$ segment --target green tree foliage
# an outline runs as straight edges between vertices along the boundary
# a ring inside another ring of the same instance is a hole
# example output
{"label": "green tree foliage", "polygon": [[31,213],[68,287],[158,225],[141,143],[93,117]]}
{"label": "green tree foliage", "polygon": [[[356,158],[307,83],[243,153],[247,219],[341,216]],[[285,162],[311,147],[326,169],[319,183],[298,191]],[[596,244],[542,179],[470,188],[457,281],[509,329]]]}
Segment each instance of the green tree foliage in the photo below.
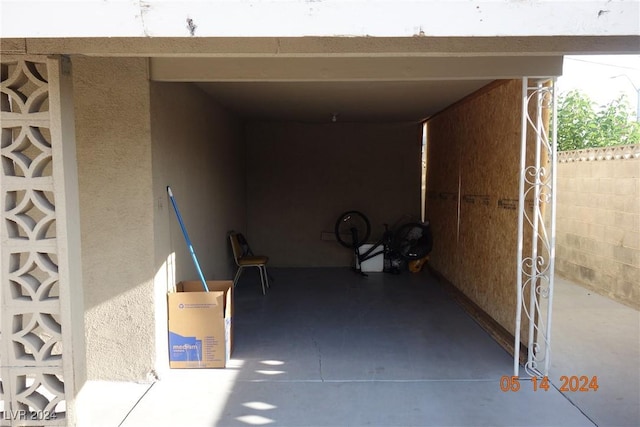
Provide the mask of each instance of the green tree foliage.
{"label": "green tree foliage", "polygon": [[558,121],[558,132],[557,139],[559,151],[563,151],[590,148],[640,143],[640,124],[636,121],[634,113],[624,95],[597,109],[594,102],[585,94],[579,91],[573,90],[559,96],[557,117]]}

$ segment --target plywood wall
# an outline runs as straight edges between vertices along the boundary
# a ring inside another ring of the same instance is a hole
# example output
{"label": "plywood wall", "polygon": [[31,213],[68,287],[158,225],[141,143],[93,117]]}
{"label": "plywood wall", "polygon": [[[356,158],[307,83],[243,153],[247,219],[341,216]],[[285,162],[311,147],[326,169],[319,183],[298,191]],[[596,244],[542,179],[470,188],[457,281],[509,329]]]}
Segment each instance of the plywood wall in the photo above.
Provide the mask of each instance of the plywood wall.
{"label": "plywood wall", "polygon": [[521,116],[521,81],[498,81],[475,95],[432,118],[428,123],[428,180],[427,215],[432,224],[434,236],[434,248],[430,262],[431,266],[441,274],[512,334],[515,328],[518,202],[518,191],[520,160]]}

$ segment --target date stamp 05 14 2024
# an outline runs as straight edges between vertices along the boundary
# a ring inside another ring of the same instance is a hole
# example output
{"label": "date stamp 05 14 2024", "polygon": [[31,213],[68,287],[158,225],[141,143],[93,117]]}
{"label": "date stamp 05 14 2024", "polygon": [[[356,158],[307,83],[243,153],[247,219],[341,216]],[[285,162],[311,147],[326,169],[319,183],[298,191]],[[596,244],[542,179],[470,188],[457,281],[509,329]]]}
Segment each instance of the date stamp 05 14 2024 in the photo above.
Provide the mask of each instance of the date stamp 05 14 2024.
{"label": "date stamp 05 14 2024", "polygon": [[[564,375],[560,377],[560,387],[557,388],[561,392],[594,392],[598,390],[598,376],[566,376]],[[522,388],[521,382],[517,376],[502,376],[500,380],[500,389],[504,392],[517,392]],[[530,382],[534,392],[539,390],[548,391],[551,385],[547,376],[541,378],[533,377],[523,382]]]}

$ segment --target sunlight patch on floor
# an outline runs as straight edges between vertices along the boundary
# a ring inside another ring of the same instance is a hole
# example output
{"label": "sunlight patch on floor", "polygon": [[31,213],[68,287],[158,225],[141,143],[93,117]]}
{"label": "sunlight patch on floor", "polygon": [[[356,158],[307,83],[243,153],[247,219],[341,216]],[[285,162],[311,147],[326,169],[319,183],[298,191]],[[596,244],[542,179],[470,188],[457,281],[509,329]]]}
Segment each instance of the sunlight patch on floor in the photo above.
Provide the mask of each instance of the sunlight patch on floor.
{"label": "sunlight patch on floor", "polygon": [[248,415],[244,416],[241,416],[236,418],[237,420],[245,423],[251,425],[264,425],[272,423],[276,422],[275,421],[271,419],[257,415]]}

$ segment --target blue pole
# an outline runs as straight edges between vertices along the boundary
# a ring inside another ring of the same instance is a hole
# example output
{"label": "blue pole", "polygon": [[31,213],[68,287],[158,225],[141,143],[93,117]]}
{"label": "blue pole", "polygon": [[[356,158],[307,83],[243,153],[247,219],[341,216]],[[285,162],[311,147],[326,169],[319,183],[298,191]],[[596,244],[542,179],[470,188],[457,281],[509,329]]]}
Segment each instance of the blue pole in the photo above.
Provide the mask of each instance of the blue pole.
{"label": "blue pole", "polygon": [[209,292],[207,284],[201,269],[198,261],[191,241],[189,237],[185,226],[176,202],[173,195],[170,186],[167,186],[167,191],[168,193],[179,223],[187,245],[193,261],[203,286],[205,292]]}

